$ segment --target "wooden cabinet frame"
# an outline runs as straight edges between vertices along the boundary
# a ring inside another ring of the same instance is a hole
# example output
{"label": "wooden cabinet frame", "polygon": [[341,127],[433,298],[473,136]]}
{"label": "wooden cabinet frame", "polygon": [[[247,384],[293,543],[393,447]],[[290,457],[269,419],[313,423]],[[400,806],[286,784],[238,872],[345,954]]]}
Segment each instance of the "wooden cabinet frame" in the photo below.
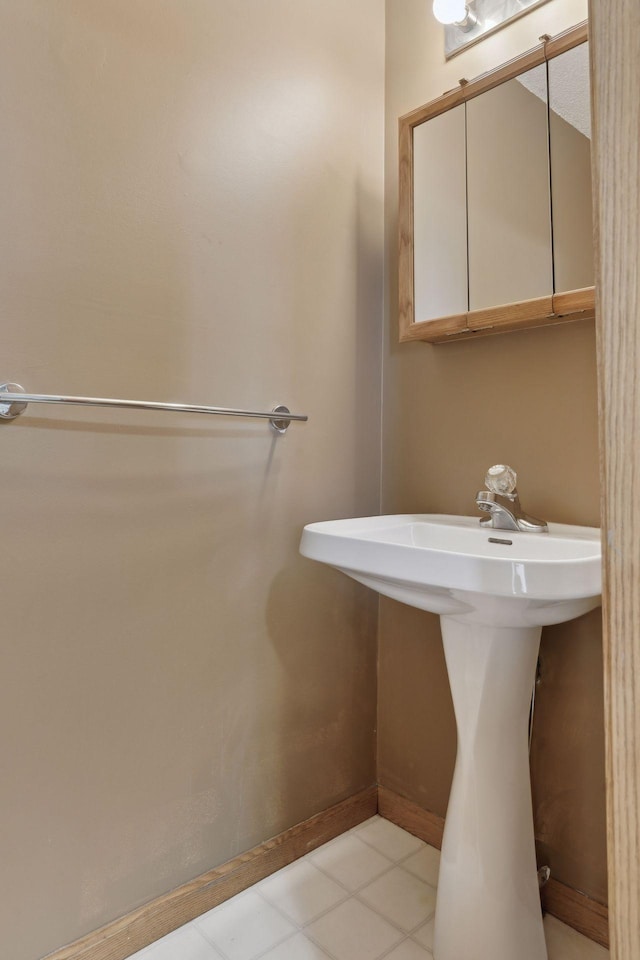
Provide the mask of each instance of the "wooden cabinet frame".
{"label": "wooden cabinet frame", "polygon": [[399,159],[400,181],[399,216],[399,341],[420,340],[437,343],[570,321],[582,318],[593,318],[595,309],[595,287],[559,293],[538,298],[426,321],[416,321],[414,306],[413,137],[415,127],[587,41],[589,25],[585,22],[553,39],[547,38],[532,50],[470,82],[464,82],[441,97],[399,118]]}

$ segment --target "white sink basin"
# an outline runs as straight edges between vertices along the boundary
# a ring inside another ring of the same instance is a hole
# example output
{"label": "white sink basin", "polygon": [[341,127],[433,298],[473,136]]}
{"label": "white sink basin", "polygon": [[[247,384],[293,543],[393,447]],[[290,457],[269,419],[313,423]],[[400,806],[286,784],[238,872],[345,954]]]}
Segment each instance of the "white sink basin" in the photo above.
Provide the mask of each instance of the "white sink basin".
{"label": "white sink basin", "polygon": [[321,522],[305,526],[299,551],[305,556],[331,565],[385,595],[433,613],[455,615],[495,625],[546,625],[574,618],[600,604],[601,585],[600,529],[549,523],[549,533],[521,533],[480,527],[478,518],[441,515],[399,515]]}
{"label": "white sink basin", "polygon": [[300,549],[305,556],[333,566],[384,595],[440,615],[444,648],[458,731],[458,751],[443,840],[434,935],[434,960],[547,960],[537,878],[528,755],[528,718],[542,626],[571,619],[599,606],[601,588],[600,530],[549,523],[549,533],[521,533],[481,527],[478,518],[437,515],[402,515],[312,523],[304,529]]}

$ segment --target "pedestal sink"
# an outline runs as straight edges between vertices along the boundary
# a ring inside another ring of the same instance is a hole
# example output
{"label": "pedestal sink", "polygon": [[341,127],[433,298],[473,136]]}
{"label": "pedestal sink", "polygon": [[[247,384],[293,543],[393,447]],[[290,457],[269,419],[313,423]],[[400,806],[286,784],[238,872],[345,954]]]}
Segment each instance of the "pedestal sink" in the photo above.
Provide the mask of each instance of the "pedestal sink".
{"label": "pedestal sink", "polygon": [[303,555],[333,566],[384,595],[440,615],[444,647],[458,730],[458,751],[443,840],[435,925],[434,960],[547,960],[537,878],[528,757],[528,717],[542,626],[569,620],[599,606],[601,589],[600,530],[549,523],[549,533],[533,534],[482,528],[477,518],[439,515],[402,515],[313,523],[304,528],[300,549]]}

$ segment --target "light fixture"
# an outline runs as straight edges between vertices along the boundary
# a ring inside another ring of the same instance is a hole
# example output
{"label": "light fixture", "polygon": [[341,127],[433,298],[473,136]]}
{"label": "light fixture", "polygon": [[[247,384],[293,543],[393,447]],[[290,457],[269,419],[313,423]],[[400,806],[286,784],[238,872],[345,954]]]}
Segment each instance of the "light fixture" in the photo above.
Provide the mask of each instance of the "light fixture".
{"label": "light fixture", "polygon": [[549,0],[432,0],[433,16],[443,25],[445,56],[447,60],[465,48],[480,41],[512,21],[551,1]]}
{"label": "light fixture", "polygon": [[471,5],[464,0],[433,0],[433,13],[436,19],[441,23],[445,25],[451,25],[453,24],[464,32],[472,30],[477,24],[477,17],[470,7]]}

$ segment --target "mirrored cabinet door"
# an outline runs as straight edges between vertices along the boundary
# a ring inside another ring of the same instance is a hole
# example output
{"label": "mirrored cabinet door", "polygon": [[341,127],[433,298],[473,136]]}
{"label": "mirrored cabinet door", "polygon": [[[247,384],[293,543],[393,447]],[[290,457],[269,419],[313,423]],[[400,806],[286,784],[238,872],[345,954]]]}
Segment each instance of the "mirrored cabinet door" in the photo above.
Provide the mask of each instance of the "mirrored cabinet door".
{"label": "mirrored cabinet door", "polygon": [[470,100],[467,104],[468,220],[469,230],[469,285],[470,311],[547,296],[553,294],[546,65],[540,65]]}
{"label": "mirrored cabinet door", "polygon": [[414,291],[416,320],[423,321],[466,313],[468,305],[467,263],[466,163],[465,158],[465,107],[464,103],[415,128],[413,140],[414,186]]}
{"label": "mirrored cabinet door", "polygon": [[591,172],[591,129],[589,63],[589,44],[584,43],[549,61],[549,110],[555,287],[557,293],[588,287],[594,284],[594,266],[592,224]]}

